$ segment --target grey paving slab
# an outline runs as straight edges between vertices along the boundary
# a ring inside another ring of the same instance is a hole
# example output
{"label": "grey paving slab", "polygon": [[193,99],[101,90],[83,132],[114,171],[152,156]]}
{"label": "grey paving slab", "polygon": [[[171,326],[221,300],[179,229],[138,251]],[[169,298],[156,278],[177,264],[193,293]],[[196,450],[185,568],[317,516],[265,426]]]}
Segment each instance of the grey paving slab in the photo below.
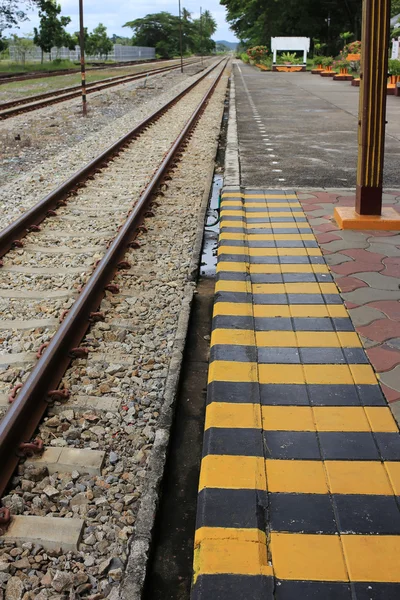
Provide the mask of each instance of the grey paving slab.
{"label": "grey paving slab", "polygon": [[[309,217],[308,220],[308,221],[312,227],[313,227],[324,224],[327,222],[326,218],[322,218],[318,217],[319,218],[313,218]],[[318,231],[315,233],[319,233]],[[311,214],[313,214],[312,212]]]}
{"label": "grey paving slab", "polygon": [[[311,216],[316,217],[321,217],[325,216],[325,218],[327,214],[331,214],[329,213],[331,212],[325,209],[316,209],[318,210],[313,210],[308,213],[310,217]],[[326,219],[323,220],[326,221]]]}
{"label": "grey paving slab", "polygon": [[367,240],[354,241],[340,240],[335,240],[328,243],[324,243],[320,244],[324,249],[332,252],[336,252],[341,250],[350,249],[363,249],[367,248],[369,244],[368,244]]}
{"label": "grey paving slab", "polygon": [[367,306],[362,306],[352,309],[348,309],[350,316],[355,327],[366,325],[376,320],[381,319],[386,319],[386,315],[385,315],[379,310],[375,308]]}
{"label": "grey paving slab", "polygon": [[355,276],[359,279],[366,282],[370,287],[375,288],[379,290],[399,290],[399,280],[394,277],[385,276],[380,273],[376,272],[364,272],[358,273]]}
{"label": "grey paving slab", "polygon": [[386,236],[378,237],[380,236],[374,237],[374,239],[375,243],[379,244],[390,245],[400,245],[400,234],[391,236]]}
{"label": "grey paving slab", "polygon": [[334,266],[346,262],[348,262],[354,260],[350,257],[346,255],[339,253],[334,253],[336,254],[326,255],[324,257],[328,265]]}
{"label": "grey paving slab", "polygon": [[[394,245],[380,243],[378,244],[370,241],[368,248],[366,250],[374,253],[381,254],[391,257],[400,256],[400,248],[398,248]],[[375,238],[368,238],[373,240],[377,238]],[[389,240],[389,235],[388,238]]]}
{"label": "grey paving slab", "polygon": [[379,377],[381,382],[386,385],[393,389],[400,391],[400,365],[397,365],[395,368],[388,372],[380,373]]}
{"label": "grey paving slab", "polygon": [[342,295],[344,299],[358,305],[362,305],[367,304],[371,302],[382,300],[400,300],[400,290],[396,291],[384,290],[379,290],[374,288],[364,287],[358,289],[351,292],[343,293]]}
{"label": "grey paving slab", "polygon": [[[338,230],[334,233],[338,235],[344,240],[351,243],[356,242],[365,242],[367,241],[369,237],[368,233],[364,233],[348,230]],[[356,248],[356,246],[353,247]]]}
{"label": "grey paving slab", "polygon": [[392,412],[398,423],[400,423],[400,401],[395,401],[390,404],[390,409],[391,407]]}

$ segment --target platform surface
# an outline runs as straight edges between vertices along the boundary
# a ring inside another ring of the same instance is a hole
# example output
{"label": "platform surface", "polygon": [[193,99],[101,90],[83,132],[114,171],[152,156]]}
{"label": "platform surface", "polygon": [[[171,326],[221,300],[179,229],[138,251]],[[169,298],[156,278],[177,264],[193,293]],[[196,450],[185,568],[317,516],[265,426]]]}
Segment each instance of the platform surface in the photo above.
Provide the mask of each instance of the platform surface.
{"label": "platform surface", "polygon": [[[298,188],[356,187],[358,110],[359,88],[352,86],[350,82],[333,81],[331,77],[326,78],[309,73],[264,73],[237,60],[233,70],[235,80],[240,162],[241,166],[241,185],[261,187],[291,188]],[[400,126],[400,101],[396,96],[387,96],[387,121],[384,178],[384,188],[399,188]]]}
{"label": "platform surface", "polygon": [[398,501],[400,494],[400,438],[398,428],[295,192],[238,188],[223,194],[204,443],[199,490],[192,600],[304,600],[394,600],[400,598],[400,515]]}

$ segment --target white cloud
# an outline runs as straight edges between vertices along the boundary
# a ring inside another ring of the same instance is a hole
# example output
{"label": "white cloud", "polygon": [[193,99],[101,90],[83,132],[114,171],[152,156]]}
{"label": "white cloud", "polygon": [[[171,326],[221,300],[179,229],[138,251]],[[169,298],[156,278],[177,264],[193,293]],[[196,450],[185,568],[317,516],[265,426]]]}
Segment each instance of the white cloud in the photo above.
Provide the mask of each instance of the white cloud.
{"label": "white cloud", "polygon": [[[178,15],[178,0],[174,2],[170,0],[160,0],[154,1],[138,0],[130,4],[123,0],[113,0],[112,2],[104,0],[84,0],[84,24],[90,30],[97,26],[99,22],[103,23],[107,28],[109,35],[115,34],[125,36],[131,36],[131,30],[127,28],[121,26],[128,21],[145,16],[146,14],[167,11]],[[181,5],[191,12],[194,17],[199,17],[200,5],[203,10],[210,10],[218,24],[218,28],[214,38],[232,41],[236,39],[225,18],[225,9],[219,4],[218,0],[181,0]],[[62,14],[71,17],[71,22],[67,29],[71,33],[79,30],[79,7],[78,0],[58,0],[62,7]],[[5,35],[9,32],[26,34],[33,31],[33,27],[37,27],[39,22],[37,10],[26,11],[29,16],[29,21],[21,23],[19,29],[6,30]]]}

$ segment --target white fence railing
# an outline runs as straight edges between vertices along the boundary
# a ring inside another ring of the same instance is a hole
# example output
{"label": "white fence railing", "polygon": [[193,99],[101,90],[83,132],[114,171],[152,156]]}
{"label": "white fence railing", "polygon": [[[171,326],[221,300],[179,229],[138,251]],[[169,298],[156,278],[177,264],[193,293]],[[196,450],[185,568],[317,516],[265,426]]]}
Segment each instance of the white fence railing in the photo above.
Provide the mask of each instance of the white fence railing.
{"label": "white fence railing", "polygon": [[[112,50],[107,56],[103,55],[86,56],[86,60],[112,60],[119,62],[138,60],[149,60],[155,58],[155,48],[148,47],[128,46],[114,44]],[[74,50],[70,50],[64,47],[59,48],[53,47],[49,53],[44,53],[43,58],[46,62],[56,59],[68,59],[72,61],[76,61],[80,59],[80,50],[78,45]],[[32,46],[34,47],[25,54],[25,61],[32,61],[34,62],[42,60],[42,51],[38,46]],[[11,44],[9,48],[10,56],[11,61],[21,62],[23,57],[17,46]]]}

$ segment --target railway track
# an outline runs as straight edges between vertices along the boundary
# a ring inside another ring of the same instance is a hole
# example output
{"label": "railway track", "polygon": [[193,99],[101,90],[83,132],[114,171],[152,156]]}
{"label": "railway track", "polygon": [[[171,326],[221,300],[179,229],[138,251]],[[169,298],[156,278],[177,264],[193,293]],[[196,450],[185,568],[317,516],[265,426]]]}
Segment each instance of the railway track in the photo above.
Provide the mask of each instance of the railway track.
{"label": "railway track", "polygon": [[[16,74],[12,73],[8,74],[4,73],[0,73],[0,85],[14,82],[21,81],[67,75],[80,73],[80,68],[78,65],[76,69],[65,69],[56,71],[44,72],[35,72],[24,74]],[[122,68],[129,66],[144,64],[150,64],[156,62],[172,62],[172,59],[149,59],[145,60],[131,61],[113,63],[102,65],[98,65],[88,66],[88,62],[87,64],[86,72],[91,71],[95,71],[107,69]]]}
{"label": "railway track", "polygon": [[[7,320],[0,320],[0,330],[5,353],[1,354],[0,402],[4,415],[0,423],[0,494],[4,493],[20,458],[44,453],[43,441],[32,438],[49,406],[60,405],[62,410],[82,406],[92,424],[97,410],[116,411],[106,394],[114,391],[104,386],[96,396],[88,380],[89,373],[107,366],[105,373],[124,372],[125,361],[131,371],[135,367],[124,344],[125,334],[141,327],[141,319],[146,317],[145,311],[135,315],[132,323],[117,323],[115,337],[107,338],[107,315],[99,312],[100,302],[117,311],[118,298],[123,297],[133,308],[137,297],[136,283],[150,274],[134,271],[135,254],[146,242],[146,228],[142,221],[152,219],[157,206],[153,199],[156,192],[162,203],[162,188],[172,176],[167,174],[177,166],[196,125],[215,89],[226,66],[225,59],[212,66],[175,98],[145,120],[8,227],[0,233],[0,253],[2,257],[0,299],[7,308]],[[7,508],[0,508],[0,527],[17,527]],[[99,331],[111,342],[106,351],[100,342]],[[156,347],[154,353],[161,373],[165,369]],[[149,151],[149,140],[157,137],[157,150]],[[113,282],[114,276],[126,282],[126,289]],[[90,328],[85,347],[79,345]],[[111,364],[108,352],[117,352]],[[74,518],[69,524],[82,529]],[[86,400],[79,399],[79,388],[84,393]],[[57,528],[53,527],[49,535],[57,535]],[[96,453],[97,441],[89,452]],[[173,297],[166,294],[166,306]]]}
{"label": "railway track", "polygon": [[[10,118],[19,114],[36,110],[40,108],[72,99],[81,95],[81,86],[77,85],[50,92],[13,100],[4,103],[0,103],[0,121]],[[89,94],[107,89],[111,87],[145,78],[150,75],[154,75],[166,72],[180,68],[180,64],[176,65],[153,69],[137,74],[128,74],[105,79],[100,82],[94,82],[86,84],[87,94]],[[185,61],[184,66],[200,63],[198,58]]]}

